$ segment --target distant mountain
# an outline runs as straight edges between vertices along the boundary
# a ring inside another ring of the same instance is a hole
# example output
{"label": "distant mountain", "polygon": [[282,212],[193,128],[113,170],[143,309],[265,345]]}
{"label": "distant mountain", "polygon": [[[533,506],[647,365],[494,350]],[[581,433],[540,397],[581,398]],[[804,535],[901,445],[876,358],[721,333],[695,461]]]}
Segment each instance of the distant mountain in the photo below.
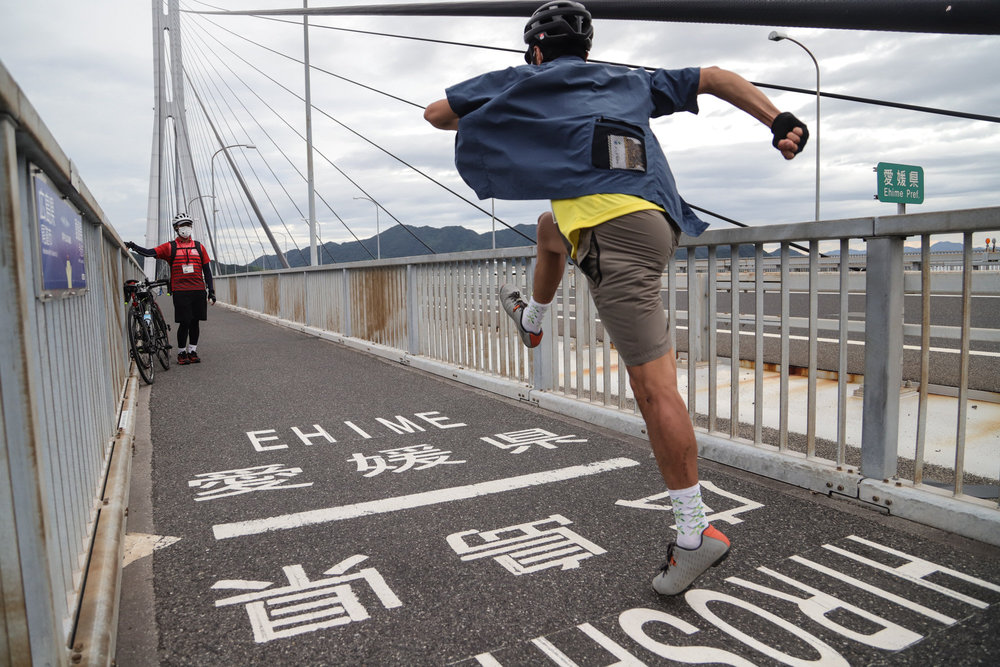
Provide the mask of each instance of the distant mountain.
{"label": "distant mountain", "polygon": [[[382,259],[491,249],[493,245],[492,232],[480,233],[460,226],[436,227],[407,227],[395,226],[380,234]],[[323,265],[368,260],[378,255],[376,236],[361,240],[342,243],[328,242],[317,248]],[[496,233],[496,248],[504,248],[529,246],[534,244],[535,225],[523,224],[510,229],[498,229]],[[288,250],[286,258],[291,268],[309,266],[309,248]],[[249,264],[256,270],[277,269],[281,267],[276,255],[262,255]],[[931,252],[948,252],[961,251],[963,247],[961,243],[943,241],[932,244]],[[753,257],[755,253],[753,244],[741,244],[738,249],[738,257]],[[722,245],[717,248],[717,259],[730,259],[731,245]],[[708,259],[708,247],[695,247],[695,259]],[[246,265],[223,265],[224,272],[244,272]],[[676,261],[687,261],[687,248],[679,248],[676,254]],[[850,249],[850,255],[865,255],[863,249]],[[840,256],[838,249],[822,253],[828,256]],[[779,249],[764,254],[768,257],[781,255]],[[789,256],[801,256],[805,254],[792,248]],[[918,249],[907,247],[906,252],[914,252]]]}
{"label": "distant mountain", "polygon": [[[963,244],[955,242],[941,241],[932,244],[930,248],[931,252],[961,252],[964,248]],[[919,247],[907,247],[903,252],[919,252]]]}
{"label": "distant mountain", "polygon": [[[382,259],[491,249],[493,245],[493,232],[479,233],[461,226],[437,227],[407,227],[395,226],[375,237],[342,243],[328,242],[317,248],[321,264],[329,264],[370,260],[379,254],[378,244]],[[535,237],[535,225],[521,224],[510,229],[504,228],[496,230],[496,248],[533,246]],[[286,251],[286,259],[291,267],[309,266],[309,248]],[[276,255],[262,255],[249,264],[258,270],[282,268]],[[235,271],[244,270],[244,266],[234,266]]]}
{"label": "distant mountain", "polygon": [[[853,256],[866,255],[866,251],[862,249],[849,249],[849,255]],[[840,250],[838,249],[832,251],[826,252],[823,254],[830,256],[840,256]]]}
{"label": "distant mountain", "polygon": [[[930,252],[954,252],[963,250],[963,245],[960,243],[945,241],[939,241],[931,245]],[[904,246],[904,252],[909,253],[920,252],[919,246]],[[866,251],[862,249],[850,249],[850,255],[865,255]],[[824,253],[824,254],[838,257],[840,253],[839,249]]]}

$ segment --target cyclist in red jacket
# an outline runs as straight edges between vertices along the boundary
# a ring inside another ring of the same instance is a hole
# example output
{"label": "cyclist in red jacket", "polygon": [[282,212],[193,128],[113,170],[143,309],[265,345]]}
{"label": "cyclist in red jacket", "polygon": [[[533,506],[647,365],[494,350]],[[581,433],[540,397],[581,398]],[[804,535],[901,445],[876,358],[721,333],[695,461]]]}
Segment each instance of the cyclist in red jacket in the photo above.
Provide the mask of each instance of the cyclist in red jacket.
{"label": "cyclist in red jacket", "polygon": [[172,295],[174,310],[174,320],[177,324],[178,364],[183,365],[201,362],[196,350],[200,332],[199,322],[207,320],[207,301],[216,302],[213,278],[210,267],[210,258],[203,244],[192,239],[193,219],[183,212],[174,217],[173,227],[177,235],[176,239],[151,249],[141,247],[131,241],[126,243],[127,247],[146,257],[155,257],[170,263],[170,291]]}

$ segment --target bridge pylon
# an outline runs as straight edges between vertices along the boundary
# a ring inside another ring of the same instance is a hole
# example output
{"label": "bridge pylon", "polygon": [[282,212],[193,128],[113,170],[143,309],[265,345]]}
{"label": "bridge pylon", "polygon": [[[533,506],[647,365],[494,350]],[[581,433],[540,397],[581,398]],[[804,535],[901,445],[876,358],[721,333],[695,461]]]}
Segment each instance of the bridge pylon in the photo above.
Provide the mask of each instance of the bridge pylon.
{"label": "bridge pylon", "polygon": [[[152,0],[155,104],[146,239],[147,246],[154,247],[173,238],[170,222],[176,213],[187,212],[194,220],[194,238],[205,238],[208,230],[206,210],[195,173],[186,119],[179,0]],[[144,268],[147,276],[154,277],[156,258],[146,258]],[[214,239],[209,239],[213,258],[216,254]],[[196,206],[196,210],[186,211],[189,202]]]}

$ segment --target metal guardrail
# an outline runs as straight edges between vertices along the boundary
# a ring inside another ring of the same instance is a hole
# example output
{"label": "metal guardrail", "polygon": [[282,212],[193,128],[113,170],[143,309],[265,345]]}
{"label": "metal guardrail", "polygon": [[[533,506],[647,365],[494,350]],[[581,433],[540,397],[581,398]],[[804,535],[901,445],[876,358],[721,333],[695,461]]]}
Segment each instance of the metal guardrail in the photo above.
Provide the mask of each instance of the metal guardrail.
{"label": "metal guardrail", "polygon": [[[972,340],[995,347],[997,330],[969,325],[972,296],[1000,294],[1000,273],[983,271],[972,259],[972,232],[1000,229],[1000,208],[709,231],[696,239],[682,239],[689,258],[670,262],[663,280],[673,342],[681,357],[680,382],[697,425],[702,456],[821,492],[858,498],[884,511],[1000,545],[1000,514],[996,500],[983,500],[965,492],[968,477],[996,485],[1000,459],[994,452],[986,466],[971,470],[965,464],[970,394],[969,358]],[[601,328],[583,278],[569,268],[544,327],[547,333],[540,348],[526,350],[495,300],[500,283],[530,284],[535,249],[526,248],[315,267],[223,277],[218,280],[219,300],[326,337],[482,387],[640,436],[644,434],[623,367]],[[930,467],[925,458],[933,335],[958,336],[953,357],[959,365],[952,465]],[[966,259],[959,283],[931,271],[930,248],[933,233],[962,236]],[[916,442],[900,441],[900,406],[904,353],[916,370],[918,402]],[[953,327],[930,326],[930,297],[936,287],[961,297],[962,315]],[[908,293],[922,301],[922,324],[903,326],[903,300]],[[835,415],[819,414],[818,385],[836,383]],[[735,300],[730,259],[741,245],[753,246],[754,256],[738,258]],[[836,315],[819,316],[819,294],[837,299]],[[818,248],[832,243],[841,251],[833,272]],[[904,257],[904,238],[920,242],[920,263]],[[868,265],[860,273],[850,245],[865,245]],[[850,298],[864,298],[864,318],[850,319]],[[848,387],[860,376],[864,381],[861,411]],[[806,301],[806,312],[792,314],[792,295],[800,290]],[[852,443],[848,436],[854,419],[860,419],[860,443]],[[777,313],[763,316],[766,297],[778,299]],[[792,243],[809,245],[806,257],[793,256]],[[837,338],[833,343],[820,341],[820,326]],[[768,410],[778,415],[774,424],[765,420]],[[698,248],[708,249],[707,258],[696,259]],[[918,273],[905,272],[907,264],[921,267]],[[790,271],[792,262],[801,263],[802,272]],[[915,455],[900,455],[901,449],[914,449]]]}
{"label": "metal guardrail", "polygon": [[[0,664],[21,665],[39,664],[68,665],[76,656],[88,664],[109,664],[116,618],[130,443],[122,427],[128,416],[130,361],[126,352],[122,281],[142,275],[77,173],[8,72],[0,64],[0,299],[3,315],[0,327],[0,554]],[[65,228],[85,268],[85,290],[78,275],[63,289],[54,290],[40,267],[43,245],[51,253],[49,230],[38,223],[35,179],[43,179],[54,209],[68,203],[81,222]],[[126,472],[108,482],[108,468]]]}

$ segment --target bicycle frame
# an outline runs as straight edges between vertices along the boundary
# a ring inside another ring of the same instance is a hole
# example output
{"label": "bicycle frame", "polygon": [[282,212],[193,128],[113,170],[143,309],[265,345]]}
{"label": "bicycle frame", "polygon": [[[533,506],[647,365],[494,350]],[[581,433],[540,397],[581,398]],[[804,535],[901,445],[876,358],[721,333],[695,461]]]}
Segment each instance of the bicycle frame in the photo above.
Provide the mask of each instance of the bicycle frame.
{"label": "bicycle frame", "polygon": [[169,370],[169,351],[170,347],[168,335],[169,327],[164,320],[152,290],[157,287],[167,286],[168,281],[135,281],[131,280],[125,282],[124,291],[128,305],[127,320],[130,353],[143,380],[149,385],[154,381],[153,366],[154,355],[164,370]]}

